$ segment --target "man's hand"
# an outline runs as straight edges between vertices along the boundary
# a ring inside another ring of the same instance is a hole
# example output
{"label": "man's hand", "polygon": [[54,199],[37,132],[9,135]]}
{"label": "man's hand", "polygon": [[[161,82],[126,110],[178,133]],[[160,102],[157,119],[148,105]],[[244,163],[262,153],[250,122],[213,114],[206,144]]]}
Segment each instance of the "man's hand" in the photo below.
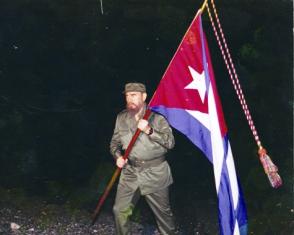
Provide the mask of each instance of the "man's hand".
{"label": "man's hand", "polygon": [[123,157],[119,157],[116,159],[116,163],[117,167],[121,168],[127,163],[128,159],[124,160]]}
{"label": "man's hand", "polygon": [[145,134],[149,134],[150,132],[151,127],[149,125],[148,121],[144,119],[140,119],[138,123],[138,127],[137,125],[138,129],[139,129],[145,133]]}

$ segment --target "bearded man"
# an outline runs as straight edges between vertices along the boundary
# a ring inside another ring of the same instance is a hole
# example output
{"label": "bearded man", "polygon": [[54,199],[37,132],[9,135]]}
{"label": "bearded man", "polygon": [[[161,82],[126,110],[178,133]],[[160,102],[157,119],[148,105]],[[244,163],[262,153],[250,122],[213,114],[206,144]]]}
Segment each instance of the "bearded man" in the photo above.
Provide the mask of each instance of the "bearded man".
{"label": "bearded man", "polygon": [[[126,83],[124,92],[126,103],[126,109],[119,113],[116,120],[114,131],[110,144],[110,153],[114,156],[117,166],[122,168],[113,209],[116,227],[116,231],[118,235],[130,235],[129,219],[140,196],[144,196],[147,202],[154,214],[159,230],[162,235],[171,235],[176,234],[175,230],[174,217],[170,206],[169,195],[169,187],[173,181],[171,171],[169,165],[165,159],[166,152],[174,147],[174,138],[172,130],[164,117],[152,111],[149,121],[142,119],[146,110],[146,105],[145,101],[147,97],[146,88],[144,84],[140,83]],[[130,152],[128,160],[123,160],[123,153],[127,148],[137,128],[142,132]]]}

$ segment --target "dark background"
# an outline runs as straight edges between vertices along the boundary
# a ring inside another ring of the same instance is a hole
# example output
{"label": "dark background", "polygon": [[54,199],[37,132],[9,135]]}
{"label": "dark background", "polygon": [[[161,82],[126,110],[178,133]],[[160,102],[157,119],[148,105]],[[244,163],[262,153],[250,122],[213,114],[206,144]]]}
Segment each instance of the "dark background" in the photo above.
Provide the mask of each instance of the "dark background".
{"label": "dark background", "polygon": [[[26,198],[40,198],[59,205],[69,203],[78,208],[91,211],[110,177],[115,169],[108,148],[113,129],[116,114],[124,107],[123,87],[127,81],[138,81],[146,83],[150,97],[160,80],[181,39],[202,3],[197,0],[125,0],[103,0],[103,15],[99,0],[1,0],[0,6],[0,194],[21,195]],[[259,234],[290,234],[293,229],[293,83],[293,14],[292,1],[288,0],[228,0],[216,2],[218,11],[247,102],[260,137],[263,144],[278,167],[284,183],[280,189],[272,189],[258,159],[257,148],[223,62],[206,11],[203,15],[204,29],[207,35],[216,76],[216,80],[228,128],[237,171],[243,188],[249,216],[249,231]],[[217,207],[212,167],[202,154],[182,135],[175,130],[176,146],[169,156],[175,182],[172,188],[172,199],[179,221],[194,226],[206,226],[217,223]],[[114,191],[106,203],[105,211],[111,209]]]}

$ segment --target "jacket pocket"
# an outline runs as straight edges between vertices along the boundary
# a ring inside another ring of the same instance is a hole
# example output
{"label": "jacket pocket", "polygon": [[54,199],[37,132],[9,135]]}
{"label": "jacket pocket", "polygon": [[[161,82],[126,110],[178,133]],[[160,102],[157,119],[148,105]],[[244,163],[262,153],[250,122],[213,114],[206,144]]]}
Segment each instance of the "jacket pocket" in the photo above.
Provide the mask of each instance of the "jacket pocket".
{"label": "jacket pocket", "polygon": [[131,132],[127,129],[120,129],[119,131],[120,139],[121,137],[122,148],[125,150],[127,147],[132,137]]}

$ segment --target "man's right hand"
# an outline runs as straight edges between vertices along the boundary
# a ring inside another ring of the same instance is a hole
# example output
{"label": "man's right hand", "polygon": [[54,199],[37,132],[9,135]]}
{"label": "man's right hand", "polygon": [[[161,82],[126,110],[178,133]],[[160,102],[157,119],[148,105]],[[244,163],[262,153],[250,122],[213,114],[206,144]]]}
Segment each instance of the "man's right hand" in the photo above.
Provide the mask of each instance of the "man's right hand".
{"label": "man's right hand", "polygon": [[123,157],[119,157],[116,159],[116,163],[117,167],[121,168],[127,163],[128,159],[124,160]]}

